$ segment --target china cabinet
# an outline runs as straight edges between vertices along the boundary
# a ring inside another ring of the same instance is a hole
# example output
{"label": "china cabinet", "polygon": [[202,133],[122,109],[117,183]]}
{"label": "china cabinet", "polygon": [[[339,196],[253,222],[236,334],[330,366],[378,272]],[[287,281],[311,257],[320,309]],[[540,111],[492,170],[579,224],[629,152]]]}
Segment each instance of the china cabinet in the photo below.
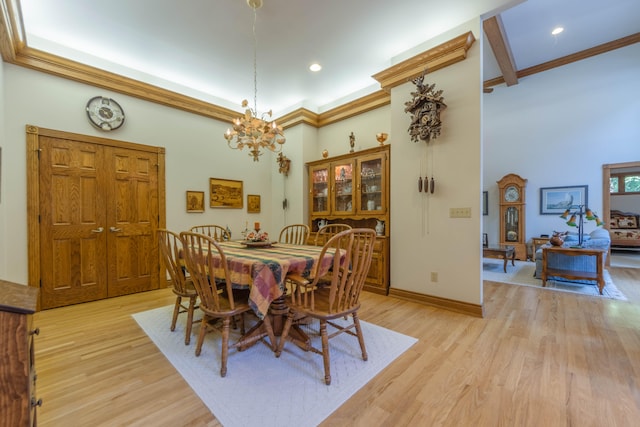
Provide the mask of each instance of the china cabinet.
{"label": "china cabinet", "polygon": [[42,404],[42,400],[36,398],[35,391],[36,378],[34,360],[34,336],[39,334],[39,329],[33,327],[33,314],[37,309],[38,289],[22,285],[0,280],[0,345],[2,349],[0,353],[0,425],[13,426],[33,426],[37,425],[36,416],[36,408]]}
{"label": "china cabinet", "polygon": [[364,289],[378,293],[387,294],[389,286],[389,221],[390,217],[389,200],[389,180],[390,146],[386,145],[307,163],[309,175],[309,225],[312,231],[310,242],[315,239],[315,233],[321,224],[330,223],[345,223],[354,227],[364,227],[376,230],[377,236],[371,268]]}
{"label": "china cabinet", "polygon": [[499,244],[513,246],[515,250],[515,258],[521,260],[527,260],[527,255],[525,229],[525,189],[527,180],[515,174],[508,174],[498,181],[497,180],[500,198],[500,229]]}

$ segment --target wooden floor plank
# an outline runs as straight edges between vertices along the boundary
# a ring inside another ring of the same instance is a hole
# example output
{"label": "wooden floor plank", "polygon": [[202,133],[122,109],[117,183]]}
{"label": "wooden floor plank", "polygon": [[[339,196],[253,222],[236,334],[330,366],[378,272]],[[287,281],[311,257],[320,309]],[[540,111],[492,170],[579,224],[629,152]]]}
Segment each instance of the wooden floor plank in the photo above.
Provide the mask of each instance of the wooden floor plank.
{"label": "wooden floor plank", "polygon": [[[418,425],[441,426],[513,426],[633,425],[640,417],[640,269],[611,268],[613,281],[630,300],[625,302],[492,282],[484,283],[485,318],[481,319],[370,293],[363,293],[361,319],[419,338],[418,342],[353,396],[324,422],[324,426]],[[149,426],[219,426],[217,420],[134,321],[130,314],[173,304],[173,294],[167,289],[38,312],[34,318],[42,333],[36,339],[37,395],[44,399],[37,418],[40,426]]]}

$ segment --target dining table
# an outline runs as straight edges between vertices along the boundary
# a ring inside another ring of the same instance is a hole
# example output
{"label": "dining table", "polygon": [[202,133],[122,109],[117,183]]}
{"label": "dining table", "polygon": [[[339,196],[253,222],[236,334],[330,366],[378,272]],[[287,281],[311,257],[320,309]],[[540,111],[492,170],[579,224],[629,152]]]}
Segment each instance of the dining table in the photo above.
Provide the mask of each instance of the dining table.
{"label": "dining table", "polygon": [[[286,291],[285,283],[288,274],[293,274],[308,278],[318,267],[318,274],[323,275],[328,272],[333,262],[335,251],[329,249],[321,260],[322,246],[304,245],[297,245],[273,242],[262,245],[244,241],[224,241],[218,243],[225,255],[233,289],[249,289],[248,303],[260,321],[245,334],[242,340],[251,336],[264,334],[264,320],[272,323],[274,335],[280,336],[288,311],[285,299]],[[293,333],[304,336],[302,330],[295,327]]]}

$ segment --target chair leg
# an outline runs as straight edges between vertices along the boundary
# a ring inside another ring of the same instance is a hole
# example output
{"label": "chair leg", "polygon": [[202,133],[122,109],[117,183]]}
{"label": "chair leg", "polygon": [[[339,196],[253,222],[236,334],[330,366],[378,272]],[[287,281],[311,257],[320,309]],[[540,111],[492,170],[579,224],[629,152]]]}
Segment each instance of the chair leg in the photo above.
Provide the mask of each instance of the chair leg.
{"label": "chair leg", "polygon": [[188,315],[185,336],[185,345],[189,345],[190,343],[191,334],[193,322],[193,318],[195,309],[196,301],[196,296],[194,296],[189,298],[189,304],[187,314]]}
{"label": "chair leg", "polygon": [[230,317],[226,317],[223,319],[222,334],[222,340],[221,363],[221,368],[220,373],[221,377],[225,377],[227,372],[227,363],[229,347],[229,341],[230,325],[231,321]]}
{"label": "chair leg", "polygon": [[197,343],[196,347],[195,352],[196,357],[200,355],[203,343],[207,328],[207,316],[203,316],[201,322],[201,324]]}
{"label": "chair leg", "polygon": [[172,331],[174,331],[176,326],[178,315],[180,311],[181,305],[181,297],[177,295],[175,302],[173,313],[172,321],[170,329]]}
{"label": "chair leg", "polygon": [[277,348],[275,352],[275,357],[280,357],[282,351],[290,329],[292,325],[293,321],[295,315],[293,311],[289,311],[288,315],[286,320],[280,337],[278,343]]}
{"label": "chair leg", "polygon": [[320,330],[322,345],[322,351],[324,367],[325,377],[325,385],[331,385],[330,364],[330,360],[328,339],[327,330],[327,325],[326,320],[320,320]]}
{"label": "chair leg", "polygon": [[368,356],[366,350],[364,339],[359,319],[357,312],[353,312],[353,319],[358,339],[362,353],[362,357],[364,361],[368,361]]}

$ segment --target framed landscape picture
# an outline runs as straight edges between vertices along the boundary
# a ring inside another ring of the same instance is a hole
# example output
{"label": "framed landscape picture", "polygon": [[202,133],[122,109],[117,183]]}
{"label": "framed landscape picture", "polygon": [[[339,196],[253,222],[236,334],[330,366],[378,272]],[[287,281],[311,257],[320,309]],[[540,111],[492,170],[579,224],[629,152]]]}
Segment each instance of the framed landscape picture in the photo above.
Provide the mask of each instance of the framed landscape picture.
{"label": "framed landscape picture", "polygon": [[186,211],[190,213],[197,212],[204,212],[205,208],[204,195],[204,191],[194,191],[186,190]]}
{"label": "framed landscape picture", "polygon": [[587,205],[588,201],[588,185],[582,185],[578,186],[552,187],[540,188],[540,215],[560,215],[568,209],[575,208],[580,205]]}
{"label": "framed landscape picture", "polygon": [[241,181],[215,178],[210,178],[210,207],[215,208],[224,208],[243,209],[243,182]]}

